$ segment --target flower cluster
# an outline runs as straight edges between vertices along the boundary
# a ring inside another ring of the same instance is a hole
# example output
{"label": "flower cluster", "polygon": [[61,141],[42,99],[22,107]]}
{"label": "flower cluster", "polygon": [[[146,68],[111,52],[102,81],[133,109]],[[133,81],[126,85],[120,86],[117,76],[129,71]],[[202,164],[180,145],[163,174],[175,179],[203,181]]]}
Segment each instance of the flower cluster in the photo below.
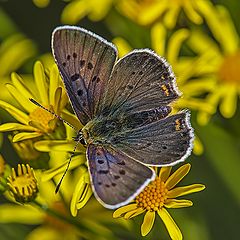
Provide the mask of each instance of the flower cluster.
{"label": "flower cluster", "polygon": [[[140,230],[142,236],[147,236],[158,222],[156,216],[160,217],[172,240],[183,240],[183,234],[173,218],[175,209],[193,206],[193,202],[179,197],[204,190],[205,186],[201,184],[194,184],[183,186],[177,186],[188,173],[191,167],[189,163],[177,166],[172,173],[173,167],[153,167],[157,177],[145,187],[130,203],[111,212],[103,208],[94,197],[89,174],[85,146],[75,143],[74,138],[83,126],[74,114],[57,68],[50,53],[39,55],[36,43],[18,31],[8,17],[1,17],[9,28],[10,34],[0,35],[0,86],[3,90],[0,97],[0,138],[4,132],[4,141],[12,143],[9,147],[15,152],[10,154],[1,151],[0,160],[0,193],[5,199],[0,208],[0,223],[15,222],[39,226],[29,233],[28,238],[34,240],[40,235],[49,239],[118,239],[113,230],[105,227],[115,223],[126,231],[133,232],[135,223],[125,220],[143,218]],[[150,48],[169,62],[176,76],[178,86],[183,96],[171,105],[173,114],[186,108],[191,109],[193,125],[198,129],[211,123],[218,116],[224,121],[235,116],[238,108],[240,92],[240,55],[239,36],[226,6],[216,5],[210,0],[83,0],[70,0],[61,2],[64,6],[59,18],[62,23],[76,24],[80,21],[103,26],[112,33],[112,42],[117,46],[120,58],[136,48]],[[205,152],[204,140],[200,133],[196,130],[193,151],[195,158]],[[52,5],[54,1],[46,0],[32,0],[36,7],[43,8]],[[63,174],[64,179],[58,193],[54,194]],[[69,170],[65,176],[65,170],[70,160]],[[190,164],[195,165],[193,157]],[[2,138],[0,147],[2,150]],[[127,238],[123,235],[121,239]]]}

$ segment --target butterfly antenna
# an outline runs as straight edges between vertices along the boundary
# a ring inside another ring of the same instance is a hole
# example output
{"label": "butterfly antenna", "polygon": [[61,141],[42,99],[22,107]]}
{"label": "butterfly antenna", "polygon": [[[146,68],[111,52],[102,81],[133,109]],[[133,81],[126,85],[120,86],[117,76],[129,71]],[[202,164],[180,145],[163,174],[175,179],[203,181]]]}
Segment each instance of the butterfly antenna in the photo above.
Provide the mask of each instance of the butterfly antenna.
{"label": "butterfly antenna", "polygon": [[35,100],[31,98],[28,99],[37,106],[45,110],[53,115],[60,120],[65,123],[72,128],[77,132],[77,129],[65,120],[52,111],[48,109],[39,103]]}
{"label": "butterfly antenna", "polygon": [[72,158],[74,155],[77,147],[80,142],[81,138],[76,142],[76,144],[72,153],[69,160],[66,168],[65,171],[62,176],[58,184],[57,185],[56,190],[55,188],[55,193],[57,194],[59,190],[62,183],[63,179],[65,176],[69,168]]}

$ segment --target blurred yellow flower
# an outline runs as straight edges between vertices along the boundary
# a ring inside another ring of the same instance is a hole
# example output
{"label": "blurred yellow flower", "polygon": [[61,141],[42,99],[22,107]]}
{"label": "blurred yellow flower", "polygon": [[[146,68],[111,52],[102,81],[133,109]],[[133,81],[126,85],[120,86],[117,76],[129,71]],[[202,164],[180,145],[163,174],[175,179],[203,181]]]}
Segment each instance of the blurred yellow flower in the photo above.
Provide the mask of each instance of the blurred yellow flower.
{"label": "blurred yellow flower", "polygon": [[208,89],[208,94],[206,99],[213,108],[211,112],[200,111],[198,117],[199,123],[206,124],[209,120],[212,114],[214,114],[217,110],[218,106],[221,113],[225,118],[230,118],[235,114],[237,106],[238,99],[240,95],[240,48],[239,43],[240,39],[235,28],[231,17],[226,8],[222,6],[210,7],[206,8],[203,4],[202,11],[205,15],[204,16],[214,38],[209,37],[208,34],[195,30],[189,40],[189,45],[200,57],[205,58],[205,61],[198,65],[196,65],[196,71],[203,75],[205,79],[204,84],[212,87]]}
{"label": "blurred yellow flower", "polygon": [[183,11],[190,21],[196,24],[201,24],[203,21],[199,8],[198,4],[202,1],[209,2],[208,0],[118,0],[117,3],[117,7],[121,13],[141,25],[146,25],[151,24],[161,19],[166,27],[171,28],[175,26],[178,19],[179,14]]}
{"label": "blurred yellow flower", "polygon": [[188,200],[180,200],[176,199],[177,197],[204,190],[205,186],[201,184],[193,184],[188,186],[174,187],[186,176],[190,169],[191,165],[189,164],[185,164],[179,168],[170,176],[171,167],[162,167],[156,179],[152,182],[137,196],[133,202],[116,210],[113,214],[113,218],[124,217],[124,219],[129,219],[134,217],[140,214],[145,213],[144,219],[141,228],[141,232],[142,236],[146,236],[151,230],[153,226],[155,219],[156,212],[158,214],[164,223],[172,240],[179,240],[183,239],[182,234],[180,230],[166,209],[167,208],[179,208],[188,207],[193,205],[192,201]]}
{"label": "blurred yellow flower", "polygon": [[13,142],[36,138],[44,135],[50,138],[50,134],[54,131],[57,126],[57,119],[50,113],[40,108],[28,100],[32,98],[43,104],[46,108],[50,109],[54,112],[59,115],[69,100],[61,84],[60,78],[56,65],[52,66],[49,77],[45,74],[43,66],[40,62],[36,62],[34,66],[34,75],[35,83],[37,88],[34,93],[34,89],[29,90],[29,88],[20,76],[15,73],[11,74],[12,84],[7,84],[6,86],[12,96],[19,104],[24,111],[4,101],[0,101],[0,107],[4,109],[14,117],[19,123],[7,123],[0,125],[0,132],[11,131],[17,131],[18,133],[14,135]]}
{"label": "blurred yellow flower", "polygon": [[68,4],[64,9],[61,16],[61,19],[63,23],[74,24],[86,16],[92,21],[98,21],[104,18],[112,6],[114,0],[100,0],[102,1],[96,0],[71,0]]}
{"label": "blurred yellow flower", "polygon": [[[203,99],[196,97],[206,91],[210,86],[206,86],[200,77],[198,78],[198,70],[195,66],[199,63],[205,60],[201,58],[193,57],[179,56],[180,51],[183,44],[189,37],[192,34],[186,29],[180,29],[175,32],[168,38],[167,34],[167,30],[162,23],[155,23],[151,29],[151,46],[154,51],[161,56],[165,57],[168,62],[172,65],[172,68],[176,76],[177,84],[180,90],[184,95],[174,103],[173,106],[176,111],[180,110],[184,108],[189,108],[193,110],[205,112],[212,112],[212,106],[207,102]],[[121,57],[128,53],[133,48],[122,38],[118,37],[112,40],[117,45],[120,57]],[[203,146],[200,141],[199,138],[195,138],[194,145],[194,153],[198,155],[202,154],[203,150]]]}

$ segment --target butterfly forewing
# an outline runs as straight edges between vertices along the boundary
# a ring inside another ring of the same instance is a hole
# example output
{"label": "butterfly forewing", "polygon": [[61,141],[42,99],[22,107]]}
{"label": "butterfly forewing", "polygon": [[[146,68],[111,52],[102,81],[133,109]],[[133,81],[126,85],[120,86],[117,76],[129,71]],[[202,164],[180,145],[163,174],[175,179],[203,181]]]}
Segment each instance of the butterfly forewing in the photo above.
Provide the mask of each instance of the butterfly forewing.
{"label": "butterfly forewing", "polygon": [[105,206],[109,208],[116,208],[125,204],[132,200],[150,181],[154,179],[155,175],[154,171],[146,166],[136,161],[132,158],[126,155],[120,151],[110,146],[105,146],[90,144],[87,150],[87,156],[89,163],[89,168],[93,187],[96,198]]}
{"label": "butterfly forewing", "polygon": [[165,106],[179,97],[179,93],[175,84],[175,78],[170,67],[165,60],[161,58],[151,51],[147,49],[143,49],[141,50],[135,50],[131,52],[116,63],[107,88],[106,91],[104,103],[104,107],[110,108],[114,112],[119,112],[124,111],[130,114],[134,112],[139,112],[154,109],[160,106]]}
{"label": "butterfly forewing", "polygon": [[54,30],[52,38],[52,43],[53,53],[63,79],[66,89],[74,110],[79,119],[84,125],[95,116],[98,111],[103,92],[105,89],[114,64],[116,60],[117,52],[116,48],[110,43],[98,36],[82,28],[66,26],[57,28]]}

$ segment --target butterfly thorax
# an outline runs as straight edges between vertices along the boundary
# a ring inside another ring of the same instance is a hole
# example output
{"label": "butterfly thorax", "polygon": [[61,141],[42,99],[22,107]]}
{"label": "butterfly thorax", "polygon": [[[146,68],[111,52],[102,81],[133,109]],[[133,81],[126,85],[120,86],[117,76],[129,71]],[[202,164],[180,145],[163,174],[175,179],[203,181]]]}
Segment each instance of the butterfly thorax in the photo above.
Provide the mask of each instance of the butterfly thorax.
{"label": "butterfly thorax", "polygon": [[115,136],[117,133],[122,132],[125,127],[124,126],[124,119],[120,118],[95,118],[86,124],[81,131],[82,132],[82,136],[86,144],[97,143],[101,143],[101,144],[109,142],[111,138],[111,136]]}

